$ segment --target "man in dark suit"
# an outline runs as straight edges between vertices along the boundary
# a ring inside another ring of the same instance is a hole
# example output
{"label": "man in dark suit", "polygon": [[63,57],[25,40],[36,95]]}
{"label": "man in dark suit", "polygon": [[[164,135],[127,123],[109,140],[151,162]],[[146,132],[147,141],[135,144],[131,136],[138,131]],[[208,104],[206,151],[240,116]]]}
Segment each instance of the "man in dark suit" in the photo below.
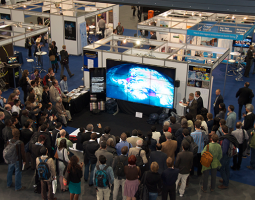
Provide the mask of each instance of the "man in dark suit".
{"label": "man in dark suit", "polygon": [[216,97],[213,105],[214,107],[214,116],[216,116],[219,112],[219,104],[222,103],[223,103],[223,98],[220,93],[220,89],[217,89],[216,92]]}
{"label": "man in dark suit", "polygon": [[86,128],[81,127],[80,130],[80,131],[77,135],[77,140],[76,149],[82,151],[83,151],[83,142],[90,140],[90,138],[91,132],[87,132],[86,134],[85,129]]}
{"label": "man in dark suit", "polygon": [[187,110],[187,113],[190,113],[192,116],[194,120],[197,114],[197,102],[194,98],[194,93],[190,93],[189,96],[189,101],[185,104],[182,105],[186,106]]}
{"label": "man in dark suit", "polygon": [[52,130],[52,135],[51,139],[52,137],[52,142],[51,143],[53,148],[57,147],[56,146],[56,139],[60,137],[60,133],[59,133],[62,128],[62,124],[59,122],[57,122],[56,125],[55,129]]}
{"label": "man in dark suit", "polygon": [[254,95],[251,89],[249,88],[248,88],[250,84],[249,82],[245,82],[244,87],[239,89],[237,93],[236,94],[236,98],[239,97],[238,99],[239,109],[238,115],[239,119],[240,120],[241,120],[241,116],[242,110],[243,105],[245,105],[249,103],[252,103],[252,99],[254,96]]}
{"label": "man in dark suit", "polygon": [[203,100],[201,96],[200,97],[201,93],[200,91],[196,91],[195,94],[196,99],[197,103],[197,114],[201,114],[201,110],[203,107]]}
{"label": "man in dark suit", "polygon": [[11,108],[12,110],[12,108],[10,104],[6,104],[5,107],[4,116],[5,114],[5,121],[8,121],[6,120],[11,119],[12,115]]}
{"label": "man in dark suit", "polygon": [[180,128],[181,128],[181,124],[180,123],[176,123],[176,118],[173,116],[171,116],[170,119],[171,125],[170,123],[171,133],[175,136],[176,131]]}
{"label": "man in dark suit", "polygon": [[149,163],[149,167],[150,166],[152,162],[157,162],[159,166],[158,174],[162,174],[163,171],[167,169],[166,161],[167,157],[167,154],[161,151],[162,146],[161,144],[157,144],[156,147],[157,151],[152,151],[150,155]]}

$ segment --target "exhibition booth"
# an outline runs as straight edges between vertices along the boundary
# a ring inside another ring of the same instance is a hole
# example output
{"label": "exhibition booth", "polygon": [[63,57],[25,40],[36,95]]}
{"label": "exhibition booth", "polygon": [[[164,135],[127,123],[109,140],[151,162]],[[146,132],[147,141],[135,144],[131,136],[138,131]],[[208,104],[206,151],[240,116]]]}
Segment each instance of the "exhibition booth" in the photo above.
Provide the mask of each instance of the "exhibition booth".
{"label": "exhibition booth", "polygon": [[[84,47],[83,46],[84,64],[84,86],[90,89],[91,94],[96,93],[106,92],[106,97],[122,100],[128,104],[131,102],[142,103],[137,106],[132,106],[137,112],[152,113],[154,108],[162,107],[170,109],[176,108],[178,114],[183,115],[184,109],[179,103],[185,96],[187,100],[190,93],[195,93],[195,91],[201,91],[201,95],[204,101],[204,107],[210,109],[211,90],[213,82],[212,71],[230,54],[230,49],[224,48],[188,44],[184,43],[175,43],[164,41],[153,40],[142,38],[113,35]],[[201,56],[195,56],[197,51],[208,55],[207,57]],[[143,104],[150,105],[142,110]],[[101,77],[106,72],[105,79]],[[103,73],[100,69],[106,69]],[[153,50],[148,49],[153,46]],[[104,84],[101,80],[106,80]]]}
{"label": "exhibition booth", "polygon": [[[13,5],[6,5],[0,7],[0,14],[3,19],[15,21],[24,23],[26,17],[35,16],[41,18],[43,23],[44,24],[49,26],[49,36],[51,41],[55,41],[60,48],[63,44],[67,46],[67,51],[72,55],[78,55],[82,54],[82,47],[87,45],[87,36],[86,23],[88,23],[89,31],[96,36],[100,34],[97,23],[103,15],[106,22],[106,35],[112,34],[113,27],[116,27],[119,21],[119,5],[110,4],[106,3],[98,3],[82,1],[75,1],[67,0],[55,1],[32,1],[20,3]],[[22,40],[14,44],[17,46],[24,47],[25,42],[26,41]]]}

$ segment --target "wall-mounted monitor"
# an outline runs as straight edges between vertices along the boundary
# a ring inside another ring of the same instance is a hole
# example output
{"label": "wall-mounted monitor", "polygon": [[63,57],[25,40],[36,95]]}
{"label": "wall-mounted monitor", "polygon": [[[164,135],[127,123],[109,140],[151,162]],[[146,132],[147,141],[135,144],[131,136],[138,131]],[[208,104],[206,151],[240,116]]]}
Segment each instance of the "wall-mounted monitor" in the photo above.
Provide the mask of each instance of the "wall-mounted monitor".
{"label": "wall-mounted monitor", "polygon": [[252,43],[252,38],[247,38],[243,40],[233,40],[233,47],[238,47],[249,48]]}
{"label": "wall-mounted monitor", "polygon": [[146,104],[154,106],[169,108],[173,108],[174,102],[174,85],[176,69],[172,68],[168,68],[157,66],[148,65],[115,60],[107,59],[106,64],[107,69],[106,74],[106,97],[113,98],[132,102]]}
{"label": "wall-mounted monitor", "polygon": [[65,29],[65,39],[70,40],[76,40],[76,22],[68,21],[64,21]]}

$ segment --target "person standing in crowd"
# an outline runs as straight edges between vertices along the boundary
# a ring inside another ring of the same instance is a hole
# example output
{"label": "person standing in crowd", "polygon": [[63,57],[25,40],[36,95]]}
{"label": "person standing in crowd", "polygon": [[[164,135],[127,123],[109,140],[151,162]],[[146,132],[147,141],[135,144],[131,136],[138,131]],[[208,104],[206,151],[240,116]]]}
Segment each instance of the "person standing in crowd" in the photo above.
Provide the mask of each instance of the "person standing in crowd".
{"label": "person standing in crowd", "polygon": [[175,158],[175,152],[177,148],[177,141],[173,140],[172,139],[172,134],[168,132],[165,133],[166,138],[166,142],[164,142],[162,143],[162,147],[161,151],[167,154],[167,157],[171,157],[174,162]]}
{"label": "person standing in crowd", "polygon": [[[143,140],[141,139],[140,139],[136,141],[136,146],[133,147],[129,149],[129,153],[128,156],[130,157],[131,155],[135,155],[135,156],[139,154],[139,156],[141,156],[143,163],[144,164],[148,163],[147,156],[146,158],[146,153],[143,149],[142,151]],[[140,165],[139,167],[141,167]]]}
{"label": "person standing in crowd", "polygon": [[131,8],[133,11],[133,16],[135,16],[136,10],[136,6],[131,6]]}
{"label": "person standing in crowd", "polygon": [[230,133],[234,130],[236,119],[236,113],[234,111],[234,107],[233,105],[229,105],[228,107],[228,111],[229,111],[227,114],[226,125],[229,129],[229,133]]}
{"label": "person standing in crowd", "polygon": [[[12,149],[15,151],[11,154],[16,154],[15,160],[9,160],[7,157],[9,163],[8,164],[7,182],[7,186],[8,188],[12,187],[12,176],[15,169],[15,189],[16,191],[20,191],[26,189],[26,187],[21,185],[22,173],[22,165],[25,165],[26,161],[24,146],[24,144],[23,142],[19,140],[20,134],[19,130],[15,128],[12,131],[13,138],[7,141],[6,148],[8,148],[8,145],[13,145],[16,147]],[[11,146],[9,150],[9,151],[12,150]]]}
{"label": "person standing in crowd", "polygon": [[[85,168],[84,177],[85,182],[87,182],[89,177],[89,186],[93,186],[93,173],[97,162],[97,158],[95,154],[95,153],[100,147],[98,143],[97,142],[97,134],[95,133],[93,133],[90,135],[91,139],[87,141],[84,141],[83,145],[84,157]],[[90,178],[89,175],[89,168],[90,170]]]}
{"label": "person standing in crowd", "polygon": [[[116,140],[115,136],[110,134],[111,130],[112,129],[108,126],[107,125],[104,129],[104,133],[100,138],[100,143],[103,141],[107,142],[108,139],[111,138],[113,139],[114,145],[115,146],[116,144]],[[101,125],[100,126],[101,128]]]}
{"label": "person standing in crowd", "polygon": [[[255,170],[255,135],[253,130],[251,133],[251,139],[249,144],[251,149],[250,165],[246,167],[249,168],[247,169]],[[254,127],[255,129],[255,126]]]}
{"label": "person standing in crowd", "polygon": [[138,137],[138,132],[135,128],[132,132],[132,136],[127,138],[127,142],[130,143],[131,143],[132,147],[135,147],[136,145],[137,140],[142,140],[142,139]]}
{"label": "person standing in crowd", "polygon": [[79,160],[77,156],[73,155],[75,156],[72,156],[69,163],[67,167],[67,173],[69,173],[69,177],[70,181],[69,182],[70,200],[78,200],[79,196],[81,193],[81,179],[83,174],[82,171],[83,166],[83,162],[82,162],[79,164],[78,165]]}
{"label": "person standing in crowd", "polygon": [[208,133],[210,134],[211,133],[214,122],[212,113],[207,113],[207,121]]}
{"label": "person standing in crowd", "polygon": [[[234,170],[240,170],[241,165],[242,161],[243,152],[246,148],[247,144],[247,142],[249,139],[249,137],[246,130],[242,129],[242,122],[237,122],[236,125],[236,130],[231,133],[237,140],[239,144],[238,146],[239,152],[238,150],[238,154],[233,156],[233,166],[231,166],[231,169]],[[246,141],[246,145],[245,143]]]}
{"label": "person standing in crowd", "polygon": [[100,147],[95,153],[96,158],[97,156],[97,162],[96,166],[100,165],[99,164],[99,159],[100,155],[104,155],[102,156],[106,157],[106,165],[108,166],[112,166],[113,158],[113,154],[112,154],[106,150],[106,148],[107,146],[105,141],[101,141],[103,142],[100,142]]}
{"label": "person standing in crowd", "polygon": [[54,129],[52,130],[52,134],[51,136],[52,140],[51,145],[52,143],[52,148],[55,149],[57,145],[56,146],[56,141],[60,136],[60,132],[62,128],[62,124],[59,122],[57,122]]}
{"label": "person standing in crowd", "polygon": [[238,142],[234,136],[228,133],[228,127],[224,125],[223,124],[222,129],[224,135],[219,138],[219,141],[222,141],[221,147],[222,149],[222,157],[220,161],[221,165],[220,171],[222,179],[219,180],[220,184],[221,183],[223,184],[217,187],[220,189],[227,189],[229,184],[230,170],[230,161],[231,157],[229,157],[228,152],[230,144],[231,143],[236,147],[238,148]]}
{"label": "person standing in crowd", "polygon": [[[80,127],[79,130],[80,130],[78,134],[77,133],[77,138],[76,149],[82,151],[83,149],[83,142],[88,141],[91,139],[90,136],[90,134],[87,135],[85,131],[85,128],[84,127]],[[84,163],[86,164],[85,161]]]}
{"label": "person standing in crowd", "polygon": [[44,82],[44,85],[47,85],[49,86],[49,89],[52,85],[52,79],[51,81],[52,77],[54,78],[55,77],[55,73],[54,73],[52,68],[49,68],[48,70],[48,74],[45,75],[45,80],[46,84]]}
{"label": "person standing in crowd", "polygon": [[[93,182],[96,188],[97,192],[97,199],[100,200],[109,200],[111,190],[110,189],[114,181],[114,175],[112,167],[107,165],[106,162],[107,160],[105,156],[104,155],[100,155],[98,161],[99,161],[99,165],[95,167],[93,178]],[[106,185],[100,181],[102,176],[106,179]],[[105,175],[101,175],[102,174],[103,174]]]}
{"label": "person standing in crowd", "polygon": [[166,161],[167,159],[167,154],[161,151],[162,147],[162,145],[161,144],[157,144],[156,147],[157,150],[150,153],[149,164],[150,165],[154,162],[158,163],[159,167],[158,172],[159,174],[163,174],[161,173],[166,169],[167,169]]}
{"label": "person standing in crowd", "polygon": [[159,143],[161,144],[166,141],[166,138],[165,133],[168,132],[169,132],[170,127],[170,123],[167,121],[165,121],[163,126],[162,133],[159,139]]}
{"label": "person standing in crowd", "polygon": [[14,105],[12,107],[12,113],[17,112],[19,116],[21,109],[20,107],[21,103],[19,100],[15,99],[14,101]]}
{"label": "person standing in crowd", "polygon": [[175,168],[179,168],[179,172],[177,180],[175,184],[176,184],[176,191],[178,188],[179,182],[181,181],[179,192],[181,198],[184,194],[188,177],[193,164],[193,152],[191,152],[189,151],[190,147],[190,143],[188,141],[184,141],[182,144],[182,151],[177,154],[177,156],[175,164]]}
{"label": "person standing in crowd", "polygon": [[154,151],[156,151],[156,147],[157,141],[156,140],[152,138],[152,132],[148,132],[147,134],[147,138],[146,136],[145,141],[147,142],[147,146],[148,146],[151,152]]}
{"label": "person standing in crowd", "polygon": [[60,140],[57,150],[58,158],[57,162],[58,162],[59,181],[60,183],[62,193],[63,192],[67,191],[67,189],[65,185],[64,187],[63,181],[64,175],[65,177],[64,171],[65,173],[65,168],[66,168],[69,162],[67,147],[67,143],[66,140],[61,138],[61,142]]}
{"label": "person standing in crowd", "polygon": [[136,162],[137,160],[135,155],[132,155],[128,157],[128,166],[124,166],[124,171],[126,178],[124,189],[124,196],[126,196],[126,200],[132,200],[136,199],[135,196],[136,193],[138,189],[140,183],[139,180],[141,176],[141,171],[139,167],[140,166],[136,166]]}
{"label": "person standing in crowd", "polygon": [[35,69],[33,74],[31,74],[31,80],[35,80],[37,77],[41,78],[41,74],[40,76],[39,71],[38,69]]}
{"label": "person standing in crowd", "polygon": [[250,68],[251,68],[254,56],[253,55],[253,48],[255,48],[251,45],[250,44],[249,50],[247,52],[246,59],[245,57],[246,65],[244,75],[244,77],[249,77]]}
{"label": "person standing in crowd", "polygon": [[180,123],[176,123],[176,118],[174,116],[170,116],[170,120],[171,124],[170,123],[171,132],[175,137],[175,134],[180,127],[181,129],[181,124]]}
{"label": "person standing in crowd", "polygon": [[166,162],[168,169],[167,169],[161,174],[161,178],[163,183],[162,192],[162,200],[167,200],[169,194],[170,200],[175,200],[176,198],[176,182],[178,177],[179,171],[179,169],[175,169],[174,166],[174,162],[172,158],[170,157],[168,157]]}
{"label": "person standing in crowd", "polygon": [[197,102],[197,114],[201,114],[201,110],[203,107],[203,100],[201,96],[200,97],[201,93],[200,91],[196,91],[195,94],[195,98]]}
{"label": "person standing in crowd", "polygon": [[220,103],[219,106],[219,113],[215,116],[221,119],[225,119],[226,109],[226,107],[224,103]]}
{"label": "person standing in crowd", "polygon": [[122,133],[120,139],[121,137],[121,142],[117,143],[115,147],[117,152],[117,155],[120,156],[122,154],[121,149],[125,146],[127,146],[128,150],[129,153],[129,149],[133,147],[131,143],[129,143],[125,140],[127,140],[127,135],[124,133]]}
{"label": "person standing in crowd", "polygon": [[73,147],[73,143],[68,139],[66,137],[66,131],[63,129],[61,129],[59,133],[60,137],[56,139],[56,145],[59,149],[60,144],[63,139],[66,141],[66,148],[69,153],[69,148],[72,147]]}
{"label": "person standing in crowd", "polygon": [[105,36],[105,25],[106,23],[103,16],[101,16],[101,18],[98,22],[99,31],[102,31],[102,38],[106,37]]}
{"label": "person standing in crowd", "polygon": [[242,107],[249,103],[252,103],[252,99],[254,96],[253,91],[249,88],[250,84],[249,82],[245,82],[244,87],[240,88],[237,92],[236,94],[236,98],[239,97],[238,99],[239,109],[238,115],[239,119],[240,121],[241,119]]}
{"label": "person standing in crowd", "polygon": [[[205,192],[207,191],[208,181],[209,175],[211,171],[211,184],[210,189],[212,193],[214,191],[216,186],[216,182],[217,168],[221,167],[221,165],[220,161],[222,157],[222,151],[221,147],[218,143],[219,138],[218,137],[216,134],[213,134],[212,137],[212,142],[208,144],[209,146],[209,152],[212,154],[213,158],[211,165],[208,167],[202,166],[203,180],[203,185],[201,188],[202,191]],[[203,154],[203,153],[207,151],[207,146],[205,146],[201,154],[202,156]]]}
{"label": "person standing in crowd", "polygon": [[114,142],[113,139],[114,138],[108,138],[107,142],[106,140],[106,146],[107,144],[106,150],[112,154],[114,158],[117,154],[116,149],[114,143],[116,143],[116,139]]}
{"label": "person standing in crowd", "polygon": [[152,134],[152,138],[156,140],[157,142],[158,143],[159,143],[159,139],[161,135],[159,131],[158,133],[156,130],[156,126],[152,126],[151,129]]}
{"label": "person standing in crowd", "polygon": [[159,166],[157,162],[152,162],[150,166],[150,171],[145,172],[141,180],[141,183],[147,186],[147,188],[149,192],[149,200],[156,200],[158,196],[158,191],[161,190],[161,184],[162,186],[161,177],[159,173],[158,174]]}
{"label": "person standing in crowd", "polygon": [[201,122],[201,128],[202,126],[204,130],[206,135],[208,135],[208,127],[206,122],[205,121],[203,116],[201,115],[197,115],[196,118],[196,120],[200,120]]}
{"label": "person standing in crowd", "polygon": [[50,95],[50,100],[53,105],[57,105],[55,104],[57,103],[59,99],[57,101],[57,97],[60,97],[65,98],[66,96],[62,91],[59,85],[57,80],[55,80],[51,83],[54,85],[51,86],[49,91]]}
{"label": "person standing in crowd", "polygon": [[124,190],[125,182],[126,178],[124,170],[125,166],[128,166],[128,156],[127,158],[128,152],[128,148],[127,146],[123,146],[121,149],[121,155],[115,157],[113,163],[112,167],[114,172],[114,185],[113,196],[113,200],[117,200],[117,197],[120,185],[122,188],[122,192],[123,200],[126,200],[126,198],[124,195]]}
{"label": "person standing in crowd", "polygon": [[71,122],[72,121],[72,117],[71,116],[70,111],[65,109],[63,103],[62,104],[62,99],[61,97],[57,97],[56,100],[57,102],[55,107],[58,113],[59,118],[61,119],[65,127],[67,126],[67,121]]}
{"label": "person standing in crowd", "polygon": [[51,62],[52,68],[55,74],[56,73],[57,73],[58,68],[59,68],[57,60],[57,47],[52,45],[54,44],[53,43],[55,43],[55,41],[53,41],[51,45],[50,43],[49,50],[49,57]]}
{"label": "person standing in crowd", "polygon": [[59,86],[60,84],[60,87],[64,94],[67,94],[68,93],[68,89],[67,78],[64,74],[62,77],[62,81],[61,79]]}
{"label": "person standing in crowd", "polygon": [[214,107],[214,114],[215,118],[216,116],[219,112],[219,104],[222,103],[223,103],[223,98],[220,93],[221,92],[220,89],[217,89],[215,93],[216,93],[216,97],[213,105]]}
{"label": "person standing in crowd", "polygon": [[66,45],[64,45],[63,44],[62,49],[60,52],[61,59],[60,61],[61,65],[61,69],[60,78],[62,78],[64,72],[64,68],[66,68],[67,71],[70,78],[74,76],[74,74],[72,74],[69,68],[69,54],[66,50]]}
{"label": "person standing in crowd", "polygon": [[[40,150],[40,152],[42,156],[38,157],[37,156],[36,163],[36,168],[38,171],[38,165],[43,162],[47,162],[46,163],[48,166],[50,173],[50,178],[47,180],[41,180],[41,195],[43,199],[55,200],[58,198],[54,198],[53,190],[52,185],[52,181],[57,179],[56,174],[55,165],[53,159],[48,157],[48,152],[47,148],[43,147]],[[48,197],[47,194],[47,190],[48,192]]]}
{"label": "person standing in crowd", "polygon": [[24,70],[22,74],[22,78],[19,80],[19,84],[23,91],[24,95],[24,104],[27,100],[28,90],[28,87],[30,83],[30,79],[28,78],[29,74],[28,70]]}
{"label": "person standing in crowd", "polygon": [[195,122],[195,132],[193,132],[192,131],[191,136],[196,144],[198,145],[198,149],[197,154],[194,158],[193,163],[192,169],[190,174],[193,175],[194,175],[194,166],[197,166],[197,176],[201,176],[202,174],[201,172],[202,166],[200,162],[201,158],[201,153],[204,147],[204,140],[201,128],[201,122],[202,121],[198,120],[196,121]]}
{"label": "person standing in crowd", "polygon": [[190,93],[189,96],[189,101],[185,104],[182,105],[186,106],[187,110],[188,111],[186,112],[191,114],[193,119],[195,119],[195,118],[197,114],[197,102],[194,98],[194,94],[192,93]]}

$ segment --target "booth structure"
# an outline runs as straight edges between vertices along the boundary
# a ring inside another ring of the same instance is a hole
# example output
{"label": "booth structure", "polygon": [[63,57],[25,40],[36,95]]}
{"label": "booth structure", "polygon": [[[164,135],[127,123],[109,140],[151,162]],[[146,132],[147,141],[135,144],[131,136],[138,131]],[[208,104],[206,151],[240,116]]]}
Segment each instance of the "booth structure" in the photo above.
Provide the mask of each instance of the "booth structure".
{"label": "booth structure", "polygon": [[[0,12],[1,18],[14,21],[21,22],[25,22],[25,18],[31,16],[35,16],[41,18],[44,24],[49,26],[49,34],[51,41],[55,41],[59,47],[66,45],[68,53],[74,55],[78,55],[82,54],[82,47],[87,45],[87,41],[86,22],[94,31],[94,35],[98,34],[98,28],[97,23],[100,16],[103,16],[106,21],[106,35],[112,33],[113,27],[116,27],[119,21],[119,5],[110,4],[104,3],[98,3],[82,1],[60,0],[47,0],[45,1],[32,1],[20,3],[13,5],[6,5],[0,7]],[[25,42],[26,41],[22,40],[14,44],[17,46],[24,47]]]}
{"label": "booth structure", "polygon": [[[204,102],[204,107],[210,109],[211,90],[213,82],[212,71],[230,54],[230,49],[208,46],[200,46],[183,43],[175,43],[164,41],[160,41],[134,37],[129,37],[114,35],[112,35],[96,42],[83,48],[84,62],[84,83],[86,87],[90,87],[89,78],[89,68],[103,68],[107,67],[107,59],[117,60],[135,63],[158,66],[165,68],[172,68],[176,70],[175,81],[180,81],[180,86],[175,88],[174,103],[174,108],[176,108],[178,114],[183,115],[183,107],[179,106],[179,103],[185,96],[188,100],[189,93],[195,93],[195,91],[200,91]],[[201,55],[207,54],[207,57],[201,56],[195,56],[196,52],[201,52]],[[122,46],[117,45],[122,41]],[[153,51],[148,49],[153,46]]]}

